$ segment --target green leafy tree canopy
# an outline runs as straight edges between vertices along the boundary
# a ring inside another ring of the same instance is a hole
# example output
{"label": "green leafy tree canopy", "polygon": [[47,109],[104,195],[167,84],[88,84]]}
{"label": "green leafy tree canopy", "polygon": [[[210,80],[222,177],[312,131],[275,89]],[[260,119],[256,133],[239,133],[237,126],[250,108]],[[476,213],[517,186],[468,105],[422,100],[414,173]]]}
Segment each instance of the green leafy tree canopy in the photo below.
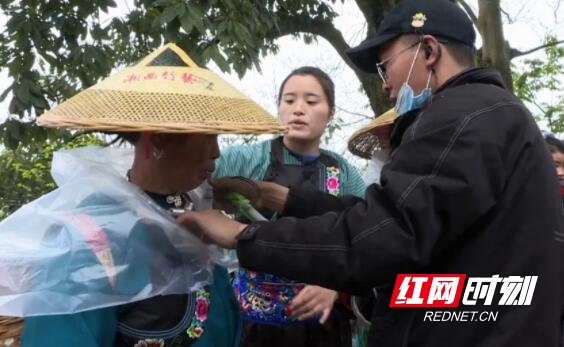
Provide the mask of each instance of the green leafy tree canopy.
{"label": "green leafy tree canopy", "polygon": [[70,138],[63,136],[54,141],[48,140],[43,143],[35,143],[24,146],[20,146],[15,150],[8,149],[0,152],[0,187],[0,220],[4,218],[24,204],[31,201],[56,188],[56,185],[50,174],[51,164],[53,152],[63,148],[72,148],[81,147],[87,145],[99,145],[103,143],[100,137],[90,134]]}
{"label": "green leafy tree canopy", "polygon": [[513,67],[513,84],[515,94],[523,101],[533,105],[531,109],[537,121],[546,121],[548,127],[551,132],[558,133],[564,133],[564,86],[561,84],[564,77],[564,47],[553,44],[558,40],[553,36],[547,36],[544,50],[546,55],[546,59],[527,59],[523,61],[524,67],[520,69]]}

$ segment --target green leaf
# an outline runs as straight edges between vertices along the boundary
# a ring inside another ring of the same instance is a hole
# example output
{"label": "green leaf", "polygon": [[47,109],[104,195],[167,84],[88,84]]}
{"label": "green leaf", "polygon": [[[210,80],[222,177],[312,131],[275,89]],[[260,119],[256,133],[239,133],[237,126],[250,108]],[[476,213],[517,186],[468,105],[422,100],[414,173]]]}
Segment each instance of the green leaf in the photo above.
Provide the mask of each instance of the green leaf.
{"label": "green leaf", "polygon": [[14,93],[16,97],[20,99],[21,102],[25,105],[29,105],[31,101],[31,97],[29,87],[27,83],[21,82],[23,83],[16,84],[14,88]]}
{"label": "green leaf", "polygon": [[159,17],[160,23],[164,25],[168,23],[174,19],[177,15],[177,11],[178,9],[176,5],[175,6],[171,6],[164,9],[164,10]]}
{"label": "green leaf", "polygon": [[11,137],[9,133],[5,131],[4,136],[4,144],[6,147],[7,148],[11,150],[15,150],[18,148],[19,142],[18,140]]}
{"label": "green leaf", "polygon": [[9,113],[14,114],[19,114],[19,115],[23,112],[24,108],[19,98],[14,97],[11,100],[8,107]]}
{"label": "green leaf", "polygon": [[193,18],[203,18],[204,16],[204,15],[201,10],[198,6],[191,3],[189,3],[186,5],[186,9],[190,14]]}
{"label": "green leaf", "polygon": [[19,141],[22,134],[21,127],[21,125],[19,121],[11,120],[6,122],[6,130],[10,137],[14,139]]}
{"label": "green leaf", "polygon": [[186,10],[189,15],[189,16],[192,20],[193,26],[195,26],[201,34],[205,34],[206,30],[203,19],[204,17],[201,11],[198,7],[191,4],[187,4],[186,6]]}
{"label": "green leaf", "polygon": [[185,13],[181,18],[180,16],[180,24],[182,28],[186,33],[186,34],[190,34],[191,33],[194,26],[191,16],[189,14]]}
{"label": "green leaf", "polygon": [[250,44],[254,41],[250,33],[246,27],[241,23],[240,22],[236,22],[235,25],[236,30],[240,37],[244,39],[243,40]]}
{"label": "green leaf", "polygon": [[31,98],[32,105],[36,108],[45,109],[47,109],[49,106],[45,99],[43,97],[39,96],[32,95]]}
{"label": "green leaf", "polygon": [[228,62],[227,61],[219,51],[217,47],[218,46],[213,46],[212,50],[212,54],[211,57],[218,66],[223,72],[230,72],[230,67]]}
{"label": "green leaf", "polygon": [[173,3],[173,0],[158,0],[153,2],[152,6],[156,7],[159,6],[166,7]]}

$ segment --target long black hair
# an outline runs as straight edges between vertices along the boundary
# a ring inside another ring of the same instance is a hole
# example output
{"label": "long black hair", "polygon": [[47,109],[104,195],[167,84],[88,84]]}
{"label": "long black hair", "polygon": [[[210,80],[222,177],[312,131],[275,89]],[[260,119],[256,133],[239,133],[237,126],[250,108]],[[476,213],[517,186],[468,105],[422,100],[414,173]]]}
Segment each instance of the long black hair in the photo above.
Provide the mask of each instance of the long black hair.
{"label": "long black hair", "polygon": [[555,137],[554,135],[550,134],[546,134],[544,137],[548,148],[551,153],[558,153],[556,152],[564,153],[564,142]]}

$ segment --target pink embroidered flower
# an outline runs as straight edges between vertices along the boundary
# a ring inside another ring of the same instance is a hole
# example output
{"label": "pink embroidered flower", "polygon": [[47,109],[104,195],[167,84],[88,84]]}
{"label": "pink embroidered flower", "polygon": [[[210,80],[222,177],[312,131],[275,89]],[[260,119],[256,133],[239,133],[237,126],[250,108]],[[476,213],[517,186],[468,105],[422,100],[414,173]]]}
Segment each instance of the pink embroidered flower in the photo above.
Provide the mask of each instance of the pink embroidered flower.
{"label": "pink embroidered flower", "polygon": [[204,330],[204,325],[207,318],[209,307],[210,293],[203,289],[196,292],[196,302],[194,314],[192,317],[191,322],[189,326],[186,331],[189,338],[194,339],[199,338],[203,334]]}
{"label": "pink embroidered flower", "polygon": [[196,318],[202,321],[206,320],[208,312],[208,303],[205,299],[201,298],[198,298],[196,304]]}
{"label": "pink embroidered flower", "polygon": [[337,178],[335,177],[329,177],[326,182],[327,188],[330,191],[334,191],[338,189],[339,189],[339,182]]}
{"label": "pink embroidered flower", "polygon": [[339,175],[339,169],[336,167],[327,167],[326,170],[327,178],[325,184],[326,182],[326,188],[328,193],[337,197],[340,193],[339,186],[340,188]]}

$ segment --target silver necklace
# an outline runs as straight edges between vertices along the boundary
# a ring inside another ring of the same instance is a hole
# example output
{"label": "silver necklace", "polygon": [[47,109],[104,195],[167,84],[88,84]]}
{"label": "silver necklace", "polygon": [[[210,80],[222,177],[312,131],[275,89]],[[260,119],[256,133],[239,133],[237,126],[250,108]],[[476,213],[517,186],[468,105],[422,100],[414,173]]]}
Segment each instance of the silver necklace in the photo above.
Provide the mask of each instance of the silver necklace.
{"label": "silver necklace", "polygon": [[[167,204],[174,205],[166,209],[173,217],[177,217],[178,215],[182,214],[187,211],[194,211],[194,205],[187,193],[178,193],[176,194],[172,194],[166,195],[165,200]],[[126,174],[128,182],[131,182],[131,170],[128,170]]]}

